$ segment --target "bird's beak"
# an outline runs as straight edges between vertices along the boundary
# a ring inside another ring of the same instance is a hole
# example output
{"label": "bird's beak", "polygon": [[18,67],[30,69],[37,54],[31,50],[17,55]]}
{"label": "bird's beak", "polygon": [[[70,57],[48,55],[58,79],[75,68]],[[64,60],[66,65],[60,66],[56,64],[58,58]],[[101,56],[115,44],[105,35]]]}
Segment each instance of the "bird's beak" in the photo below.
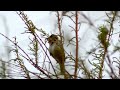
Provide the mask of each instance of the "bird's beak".
{"label": "bird's beak", "polygon": [[49,38],[46,38],[47,42]]}

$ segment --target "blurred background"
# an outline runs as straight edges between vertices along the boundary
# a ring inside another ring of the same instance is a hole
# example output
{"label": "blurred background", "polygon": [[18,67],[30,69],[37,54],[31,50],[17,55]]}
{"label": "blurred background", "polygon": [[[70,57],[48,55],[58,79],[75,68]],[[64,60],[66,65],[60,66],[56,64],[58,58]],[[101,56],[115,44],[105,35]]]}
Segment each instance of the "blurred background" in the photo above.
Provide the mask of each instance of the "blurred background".
{"label": "blurred background", "polygon": [[[102,25],[107,25],[106,21],[108,18],[106,14],[107,11],[79,11],[79,22],[81,23],[79,27],[80,27],[78,35],[79,37],[80,42],[79,43],[79,55],[80,59],[86,60],[85,62],[87,63],[89,62],[88,60],[92,60],[93,59],[92,55],[90,56],[88,56],[87,52],[91,51],[91,49],[95,48],[98,44],[99,46],[99,42],[97,42],[97,37],[99,32],[98,27]],[[22,19],[20,17],[16,12],[17,11],[0,11],[0,33],[1,33],[8,37],[9,39],[14,40],[15,36],[16,38],[18,43],[22,48],[22,49],[26,51],[26,53],[29,53],[29,49],[28,46],[30,42],[29,38],[33,37],[29,34],[24,34],[24,33],[26,30],[26,26]],[[21,70],[21,68],[17,66],[18,64],[14,60],[16,56],[13,52],[12,54],[13,47],[13,43],[12,43],[7,39],[1,35],[0,36],[0,78],[3,79],[9,78],[10,79],[20,78],[25,78],[24,74]],[[23,11],[34,24],[38,29],[40,29],[44,30],[47,34],[52,35],[50,34],[55,34],[59,33],[59,31],[57,27],[57,22],[56,13],[51,11]],[[73,22],[69,19],[71,18],[66,17],[63,15],[62,27],[62,29],[64,36],[64,43],[65,41],[64,47],[67,52],[71,52],[71,53],[75,58],[75,52],[76,48],[72,44],[68,46],[69,42],[69,40],[73,37],[75,37],[75,33],[70,26],[75,26]],[[28,61],[24,61],[24,63],[27,69],[31,72],[39,73],[39,71],[34,68]],[[116,45],[118,41],[119,37],[118,33],[117,35],[113,35],[112,45]],[[114,34],[115,33],[119,32],[119,20],[117,23],[117,20],[114,24],[115,30]],[[108,73],[109,69],[105,63],[107,69],[108,69],[107,74],[105,71],[104,73],[104,77],[102,78],[110,78],[110,74],[109,76]],[[59,11],[63,14],[64,14],[71,15],[71,12],[75,13],[74,12],[74,11],[69,12],[65,13],[66,12]],[[45,41],[45,37],[41,35],[43,34],[38,33],[38,34],[43,41]],[[40,53],[40,57],[39,60],[43,59],[44,57],[43,53]],[[66,66],[67,70],[71,72],[72,74],[71,68]],[[114,54],[114,56],[110,58],[117,57],[119,57],[119,54]],[[113,50],[113,46],[112,46],[108,49],[111,51]],[[38,78],[32,75],[31,75],[31,78]],[[57,63],[53,60],[51,61],[55,64]],[[49,47],[48,43],[46,43],[46,46]],[[89,65],[88,64],[90,70],[91,69]],[[53,59],[52,57],[49,58]],[[118,69],[114,69],[117,70],[118,72]]]}

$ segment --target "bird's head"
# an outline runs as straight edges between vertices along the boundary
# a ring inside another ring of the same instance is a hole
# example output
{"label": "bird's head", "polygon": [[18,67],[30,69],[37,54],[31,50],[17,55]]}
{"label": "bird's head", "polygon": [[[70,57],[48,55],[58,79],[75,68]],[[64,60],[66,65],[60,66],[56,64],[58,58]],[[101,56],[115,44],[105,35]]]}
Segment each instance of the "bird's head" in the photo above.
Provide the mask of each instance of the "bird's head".
{"label": "bird's head", "polygon": [[47,38],[48,43],[51,45],[54,43],[56,43],[58,40],[58,36],[53,34]]}

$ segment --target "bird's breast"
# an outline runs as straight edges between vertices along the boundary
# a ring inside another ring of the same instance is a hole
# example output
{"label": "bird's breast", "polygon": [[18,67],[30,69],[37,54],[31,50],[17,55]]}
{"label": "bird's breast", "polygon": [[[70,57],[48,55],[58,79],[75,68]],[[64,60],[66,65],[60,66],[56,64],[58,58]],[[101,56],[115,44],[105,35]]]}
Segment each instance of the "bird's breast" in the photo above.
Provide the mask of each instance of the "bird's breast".
{"label": "bird's breast", "polygon": [[53,44],[49,46],[49,52],[53,54],[55,47],[56,44]]}

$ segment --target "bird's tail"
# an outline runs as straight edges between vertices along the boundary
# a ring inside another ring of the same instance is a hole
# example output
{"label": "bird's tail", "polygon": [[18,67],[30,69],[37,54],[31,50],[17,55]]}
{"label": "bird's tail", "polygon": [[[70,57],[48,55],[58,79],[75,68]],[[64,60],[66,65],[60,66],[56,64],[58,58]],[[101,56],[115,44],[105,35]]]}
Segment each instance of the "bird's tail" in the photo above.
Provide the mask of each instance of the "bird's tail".
{"label": "bird's tail", "polygon": [[61,65],[60,63],[60,70],[62,75],[66,74],[65,73],[65,66],[63,62]]}
{"label": "bird's tail", "polygon": [[61,75],[64,75],[64,79],[69,79],[70,77],[66,72],[64,63],[59,65],[61,66],[60,67]]}

